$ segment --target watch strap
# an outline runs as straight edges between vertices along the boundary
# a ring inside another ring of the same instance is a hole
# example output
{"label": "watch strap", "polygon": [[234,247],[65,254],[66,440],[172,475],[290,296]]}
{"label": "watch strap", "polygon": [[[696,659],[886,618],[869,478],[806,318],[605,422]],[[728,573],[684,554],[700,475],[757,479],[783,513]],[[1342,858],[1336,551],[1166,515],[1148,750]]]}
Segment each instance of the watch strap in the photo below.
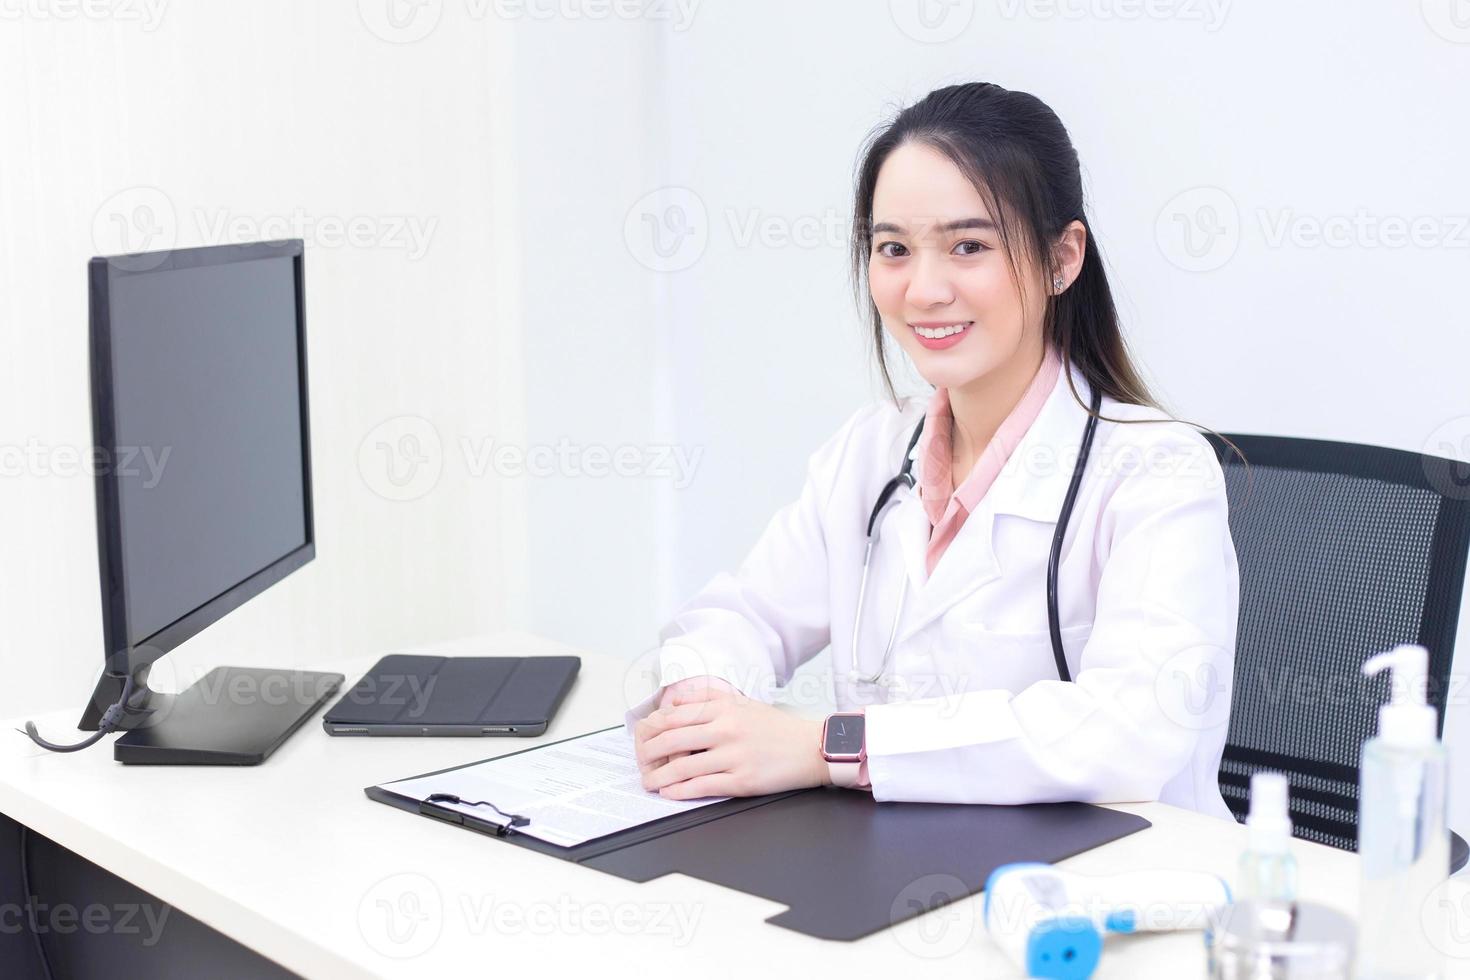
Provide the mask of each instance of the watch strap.
{"label": "watch strap", "polygon": [[828,760],[827,764],[830,778],[833,785],[845,788],[854,788],[858,786],[860,779],[861,762],[840,762]]}

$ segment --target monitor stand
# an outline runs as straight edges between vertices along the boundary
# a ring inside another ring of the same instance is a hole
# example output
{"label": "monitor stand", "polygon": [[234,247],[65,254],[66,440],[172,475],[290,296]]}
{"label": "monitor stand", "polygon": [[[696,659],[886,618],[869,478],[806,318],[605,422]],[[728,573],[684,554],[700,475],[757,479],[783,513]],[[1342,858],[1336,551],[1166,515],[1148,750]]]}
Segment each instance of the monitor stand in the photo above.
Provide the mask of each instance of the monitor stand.
{"label": "monitor stand", "polygon": [[140,723],[114,741],[114,759],[125,764],[172,765],[259,765],[338,691],[345,680],[343,674],[262,668],[217,667],[178,695],[148,692]]}

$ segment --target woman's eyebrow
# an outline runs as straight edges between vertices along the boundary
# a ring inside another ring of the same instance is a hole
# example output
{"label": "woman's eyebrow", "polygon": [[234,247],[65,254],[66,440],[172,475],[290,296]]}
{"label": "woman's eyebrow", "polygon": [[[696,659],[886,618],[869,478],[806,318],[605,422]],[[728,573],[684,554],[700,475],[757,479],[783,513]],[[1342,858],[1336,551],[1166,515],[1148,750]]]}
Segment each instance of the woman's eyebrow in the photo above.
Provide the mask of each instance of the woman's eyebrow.
{"label": "woman's eyebrow", "polygon": [[[991,219],[980,217],[970,217],[947,222],[937,226],[937,230],[942,233],[972,229],[994,231],[997,227]],[[903,234],[902,226],[888,222],[882,222],[873,226],[872,234],[888,233]]]}

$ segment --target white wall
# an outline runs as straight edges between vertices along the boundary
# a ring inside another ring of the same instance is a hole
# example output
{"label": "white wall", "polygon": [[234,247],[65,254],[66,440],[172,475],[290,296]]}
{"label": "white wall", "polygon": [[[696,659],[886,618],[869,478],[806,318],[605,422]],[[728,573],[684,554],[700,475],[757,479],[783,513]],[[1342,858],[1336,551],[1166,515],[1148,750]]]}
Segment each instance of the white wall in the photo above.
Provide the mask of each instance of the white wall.
{"label": "white wall", "polygon": [[[516,256],[505,249],[514,221],[515,190],[503,178],[508,156],[510,52],[495,24],[443,25],[415,44],[383,39],[353,4],[305,5],[282,1],[241,5],[171,2],[153,22],[138,4],[116,4],[108,16],[77,15],[75,5],[6,5],[0,31],[0,331],[0,543],[0,662],[0,718],[83,704],[103,663],[91,478],[75,468],[75,454],[90,448],[85,265],[90,255],[298,235],[305,237],[318,559],[188,643],[165,666],[232,663],[311,666],[406,644],[524,623],[524,539],[514,486],[470,473],[458,448],[460,437],[521,439],[521,354],[514,313]],[[394,486],[377,442],[395,445],[404,432],[420,435],[427,460],[416,481]]]}
{"label": "white wall", "polygon": [[517,52],[516,158],[521,162],[519,185],[523,306],[522,333],[527,362],[525,471],[508,466],[498,472],[524,492],[531,547],[526,568],[531,622],[536,632],[588,649],[614,654],[636,652],[655,643],[661,496],[671,481],[667,440],[658,432],[663,325],[658,310],[664,279],[636,262],[625,241],[624,220],[634,202],[656,186],[653,176],[664,155],[658,36],[665,26],[653,18],[607,16],[518,21],[513,29]]}

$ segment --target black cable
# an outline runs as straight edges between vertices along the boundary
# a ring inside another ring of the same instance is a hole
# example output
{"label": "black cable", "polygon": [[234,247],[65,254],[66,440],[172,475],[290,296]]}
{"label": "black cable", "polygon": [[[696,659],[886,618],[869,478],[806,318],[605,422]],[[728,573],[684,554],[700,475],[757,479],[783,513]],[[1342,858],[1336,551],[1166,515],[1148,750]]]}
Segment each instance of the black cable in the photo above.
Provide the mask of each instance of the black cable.
{"label": "black cable", "polygon": [[19,824],[20,859],[21,882],[23,890],[24,903],[28,921],[39,961],[46,980],[53,980],[53,973],[42,941],[35,909],[28,860],[28,848],[29,828],[24,824]]}
{"label": "black cable", "polygon": [[125,679],[122,693],[118,701],[105,711],[99,723],[98,730],[87,738],[80,742],[66,745],[49,742],[40,735],[34,722],[27,721],[23,730],[19,729],[38,745],[48,750],[56,752],[74,752],[91,746],[107,735],[119,729],[134,689],[133,677],[130,671]]}

